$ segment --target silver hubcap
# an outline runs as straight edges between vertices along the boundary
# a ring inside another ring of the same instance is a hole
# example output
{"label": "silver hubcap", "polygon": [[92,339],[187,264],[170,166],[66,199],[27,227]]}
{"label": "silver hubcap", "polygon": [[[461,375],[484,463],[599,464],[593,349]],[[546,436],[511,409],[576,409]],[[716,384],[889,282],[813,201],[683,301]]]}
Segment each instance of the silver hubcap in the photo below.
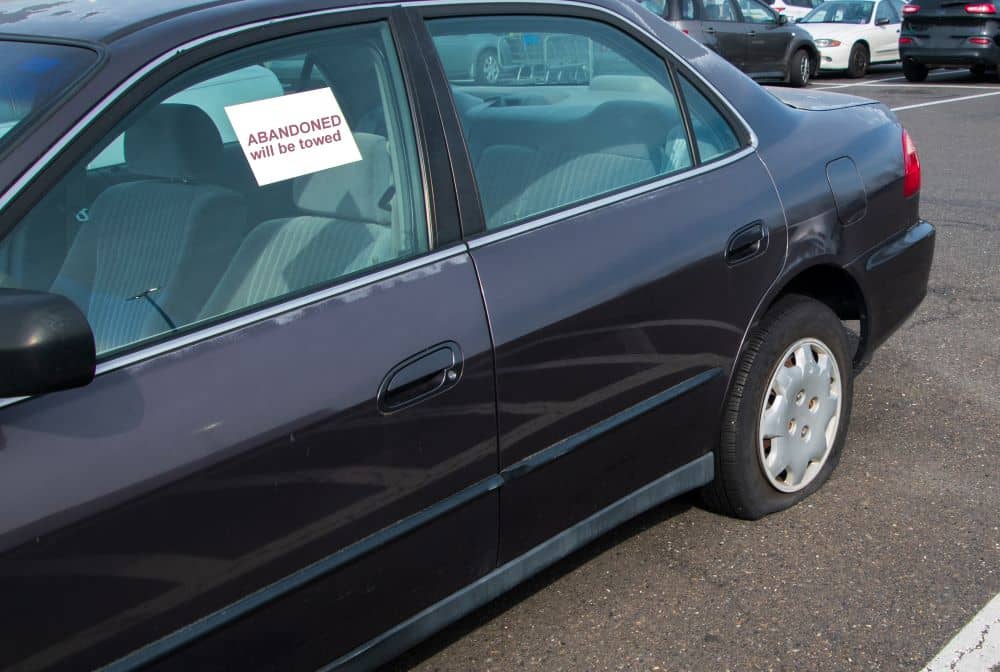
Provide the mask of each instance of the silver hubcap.
{"label": "silver hubcap", "polygon": [[500,70],[498,59],[491,54],[486,56],[483,61],[483,77],[488,82],[493,83],[499,80]]}
{"label": "silver hubcap", "polygon": [[837,361],[827,346],[817,339],[807,338],[797,342],[788,348],[772,373],[765,395],[758,430],[758,452],[763,471],[772,485],[781,492],[796,492],[808,486],[822,470],[836,439],[841,411],[842,383]]}
{"label": "silver hubcap", "polygon": [[800,70],[801,78],[803,82],[807,82],[809,78],[811,69],[811,63],[809,57],[804,57],[806,58],[801,59]]}

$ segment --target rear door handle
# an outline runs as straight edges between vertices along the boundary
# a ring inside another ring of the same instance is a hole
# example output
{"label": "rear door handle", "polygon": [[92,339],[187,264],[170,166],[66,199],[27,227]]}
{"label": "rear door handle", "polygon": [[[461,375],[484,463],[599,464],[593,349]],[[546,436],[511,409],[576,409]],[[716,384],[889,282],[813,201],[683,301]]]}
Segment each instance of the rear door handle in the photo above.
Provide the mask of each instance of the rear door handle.
{"label": "rear door handle", "polygon": [[710,35],[714,35],[716,33],[716,29],[710,26],[708,26],[703,28],[703,33]]}
{"label": "rear door handle", "polygon": [[421,402],[450,388],[458,383],[463,367],[463,359],[459,345],[451,340],[427,349],[410,357],[393,367],[384,378],[378,390],[377,398],[379,410],[384,413],[391,413]]}
{"label": "rear door handle", "polygon": [[729,239],[725,253],[727,261],[731,266],[743,262],[760,255],[766,250],[768,239],[768,231],[762,220],[758,220],[736,231]]}

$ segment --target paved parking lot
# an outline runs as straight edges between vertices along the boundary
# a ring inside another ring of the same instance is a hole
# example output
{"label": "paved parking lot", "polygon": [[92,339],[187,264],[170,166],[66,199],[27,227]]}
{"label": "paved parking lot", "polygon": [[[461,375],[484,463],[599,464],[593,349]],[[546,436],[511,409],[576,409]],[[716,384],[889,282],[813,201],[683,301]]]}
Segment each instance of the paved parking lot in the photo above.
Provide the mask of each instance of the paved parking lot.
{"label": "paved parking lot", "polygon": [[1000,85],[995,77],[977,82],[964,71],[934,72],[923,86],[906,83],[897,67],[881,67],[864,80],[818,79],[813,86],[879,99],[894,108],[918,146],[923,166],[922,215],[938,227],[938,244],[928,297],[917,314],[878,352],[872,365],[857,381],[854,413],[843,460],[825,489],[796,509],[749,524],[702,511],[691,497],[671,502],[620,528],[420,646],[390,667],[401,670],[918,670],[1000,590],[1000,213]]}

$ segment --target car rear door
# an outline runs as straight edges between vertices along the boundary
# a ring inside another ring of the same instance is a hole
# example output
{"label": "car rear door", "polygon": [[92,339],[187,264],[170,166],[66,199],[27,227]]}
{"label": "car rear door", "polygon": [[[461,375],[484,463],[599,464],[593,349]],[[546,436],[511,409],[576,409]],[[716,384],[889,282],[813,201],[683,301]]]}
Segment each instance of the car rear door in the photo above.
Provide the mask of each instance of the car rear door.
{"label": "car rear door", "polygon": [[[510,561],[640,488],[654,486],[659,495],[697,486],[711,476],[711,456],[729,371],[755,305],[784,263],[785,227],[781,206],[743,123],[696,75],[678,73],[653,43],[609,13],[552,4],[533,16],[504,15],[502,4],[466,17],[466,7],[420,7],[431,36],[493,31],[512,35],[535,31],[581,39],[616,53],[616,62],[632,66],[575,86],[495,87],[487,91],[438,78],[443,109],[452,109],[465,141],[453,160],[470,164],[486,222],[481,233],[466,229],[487,305],[496,353],[501,479],[501,562]],[[688,128],[699,141],[693,156]]]}
{"label": "car rear door", "polygon": [[740,16],[732,0],[694,0],[700,5],[701,29],[704,36],[704,44],[718,53],[740,69],[747,71],[747,28],[740,20]]}
{"label": "car rear door", "polygon": [[[444,143],[422,63],[396,13],[380,10],[313,15],[305,21],[272,20],[262,29],[230,31],[200,40],[185,64],[147,73],[128,100],[108,107],[93,128],[13,203],[44,213],[46,200],[65,198],[65,189],[46,187],[63,174],[72,176],[124,134],[124,179],[98,196],[51,289],[72,297],[95,329],[100,359],[97,378],[87,387],[5,402],[0,413],[0,582],[5,604],[0,619],[0,669],[93,669],[116,661],[114,669],[317,669],[491,570],[497,558],[497,459],[493,361],[487,320],[472,258],[461,241],[448,158],[429,150]],[[296,61],[306,86],[275,97],[271,86],[251,93],[238,108],[206,105],[193,91],[210,77]],[[227,132],[246,156],[240,175],[218,175]],[[64,225],[29,213],[12,228]],[[178,91],[192,91],[184,105],[167,100]]]}

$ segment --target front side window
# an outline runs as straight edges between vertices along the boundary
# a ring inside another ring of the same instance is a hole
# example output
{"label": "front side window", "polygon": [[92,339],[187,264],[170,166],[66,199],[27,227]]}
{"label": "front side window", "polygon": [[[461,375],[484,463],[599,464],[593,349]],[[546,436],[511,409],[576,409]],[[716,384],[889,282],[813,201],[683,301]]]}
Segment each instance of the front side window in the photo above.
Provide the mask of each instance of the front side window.
{"label": "front side window", "polygon": [[889,0],[883,0],[877,7],[875,19],[877,21],[882,20],[891,24],[900,22],[900,18],[896,13],[894,8]]}
{"label": "front side window", "polygon": [[0,150],[13,136],[13,131],[24,123],[33,114],[42,110],[91,65],[96,61],[97,56],[94,52],[81,48],[49,44],[0,40]]}
{"label": "front side window", "polygon": [[737,17],[730,0],[702,0],[703,4],[702,9],[702,19],[709,21],[724,21],[733,22],[737,21]]}
{"label": "front side window", "polygon": [[777,23],[777,19],[771,10],[755,0],[739,0],[739,4],[744,17],[745,22],[759,24],[772,24]]}
{"label": "front side window", "polygon": [[48,291],[69,296],[89,319],[100,356],[320,288],[338,280],[427,251],[429,244],[415,140],[401,75],[387,26],[371,24],[327,30],[273,41],[228,54],[190,70],[147,99],[77,163],[0,242],[0,286]]}
{"label": "front side window", "polygon": [[660,16],[663,16],[666,6],[666,0],[642,0],[642,5],[652,12]]}
{"label": "front side window", "polygon": [[[499,228],[543,213],[588,200],[689,168],[693,162],[673,84],[664,61],[634,39],[605,24],[574,18],[504,16],[429,20],[428,24],[443,65],[450,78],[479,189],[488,229]],[[477,52],[473,49],[455,50],[456,42],[472,43],[490,34],[497,58],[498,73],[491,83],[468,77]]]}
{"label": "front side window", "polygon": [[801,19],[799,23],[834,23],[863,25],[869,23],[875,3],[867,0],[835,0],[831,2],[825,2]]}

